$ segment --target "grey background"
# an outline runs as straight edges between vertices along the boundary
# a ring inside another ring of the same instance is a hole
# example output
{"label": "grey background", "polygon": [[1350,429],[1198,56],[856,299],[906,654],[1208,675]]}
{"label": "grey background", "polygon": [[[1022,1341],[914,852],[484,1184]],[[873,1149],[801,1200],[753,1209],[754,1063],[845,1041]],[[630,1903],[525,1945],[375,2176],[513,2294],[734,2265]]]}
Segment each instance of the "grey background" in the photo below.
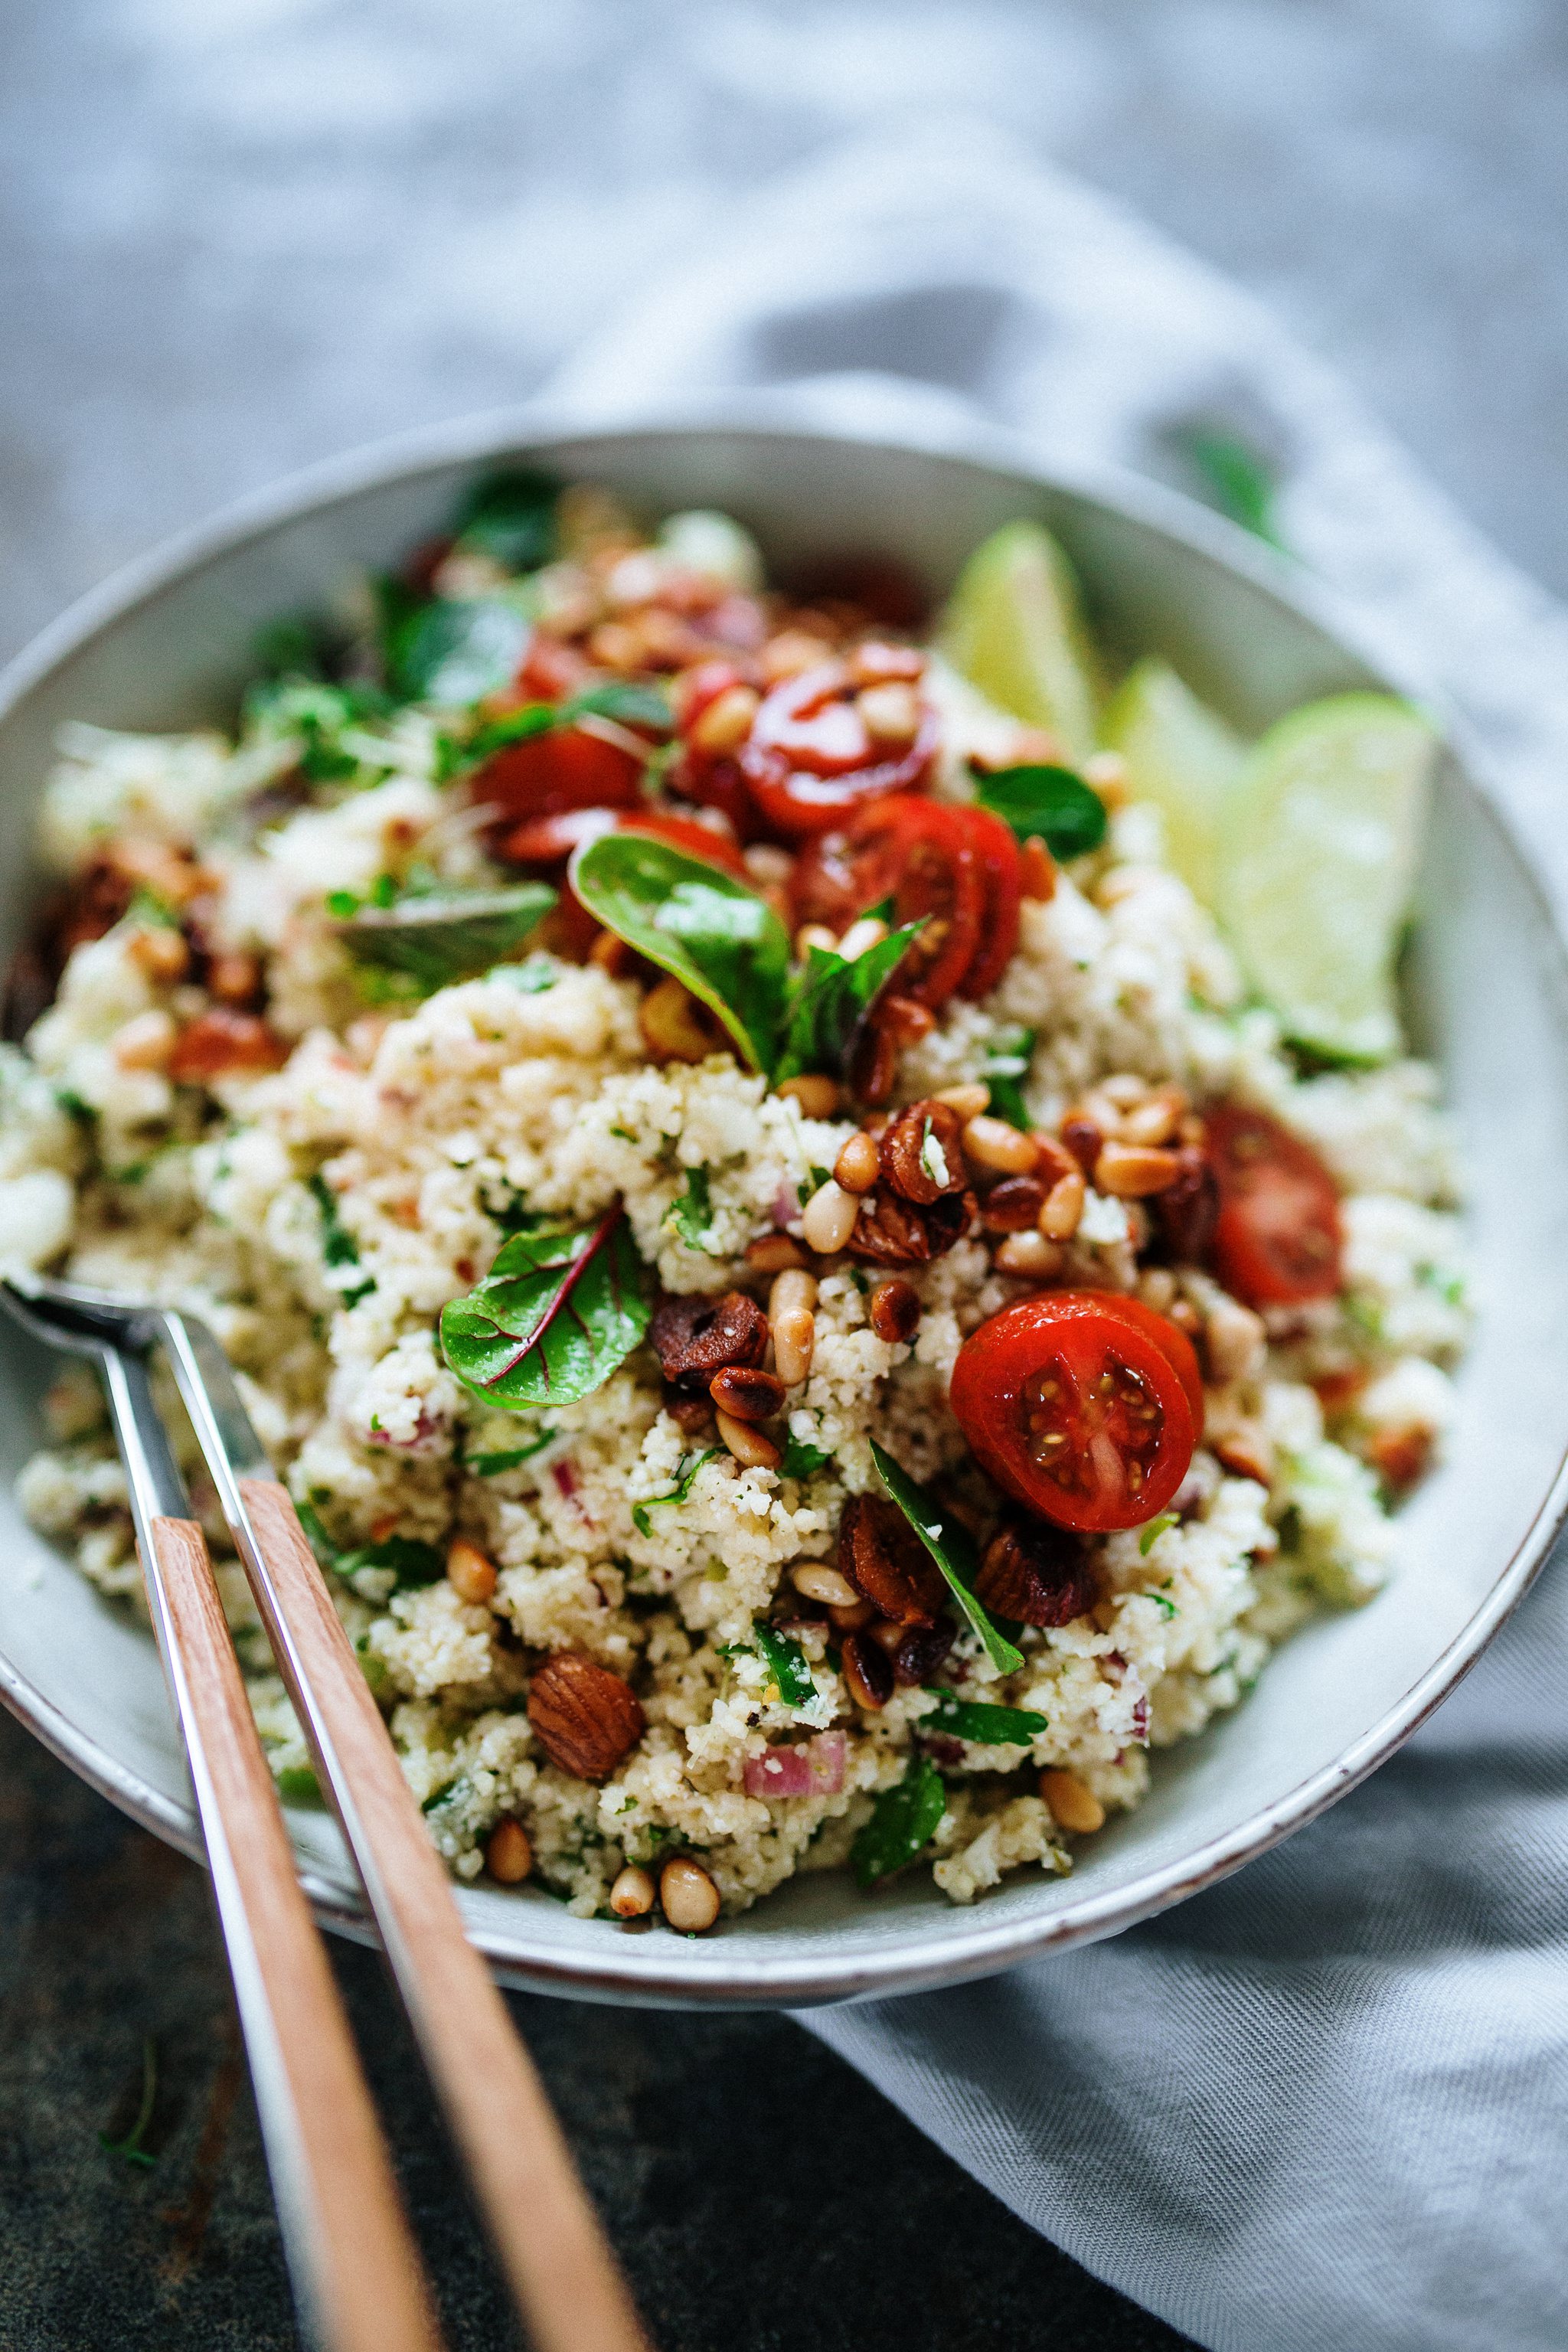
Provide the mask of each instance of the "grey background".
{"label": "grey background", "polygon": [[[1568,591],[1564,192],[1568,185],[1568,14],[1556,0],[831,0],[780,7],[743,0],[13,0],[0,26],[0,656],[126,557],[279,472],[402,426],[522,397],[616,300],[700,244],[725,200],[884,110],[967,103],[1120,194],[1246,283],[1351,377],[1479,524],[1548,584]],[[9,1724],[0,1724],[0,2343],[35,2352],[219,2352],[291,2340],[266,2192],[200,1875],[79,1787]],[[1141,2352],[1179,2342],[1018,2225],[837,2063],[782,2020],[685,2020],[515,2004],[665,2347],[934,2345]],[[507,2341],[497,2303],[374,1960],[338,1955],[446,2294],[454,2347]],[[137,2173],[97,2150],[152,2032],[163,2059],[156,2168]]]}

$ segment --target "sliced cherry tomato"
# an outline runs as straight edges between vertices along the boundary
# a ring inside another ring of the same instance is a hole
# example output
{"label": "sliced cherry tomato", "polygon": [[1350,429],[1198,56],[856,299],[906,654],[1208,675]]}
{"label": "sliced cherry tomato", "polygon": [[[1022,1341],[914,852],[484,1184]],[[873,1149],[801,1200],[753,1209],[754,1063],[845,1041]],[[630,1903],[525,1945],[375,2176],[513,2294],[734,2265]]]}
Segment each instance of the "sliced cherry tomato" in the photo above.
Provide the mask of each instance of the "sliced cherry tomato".
{"label": "sliced cherry tomato", "polygon": [[540,700],[557,702],[563,700],[593,677],[593,667],[583,649],[540,629],[531,637],[517,679],[519,704]]}
{"label": "sliced cherry tomato", "polygon": [[1063,1291],[1040,1295],[994,1316],[973,1334],[959,1352],[952,1381],[951,1404],[973,1454],[997,1484],[1026,1507],[1057,1524],[1089,1533],[1142,1525],[1171,1501],[1187,1474],[1195,1441],[1194,1416],[1182,1377],[1162,1343],[1131,1318],[1110,1311],[1104,1293]]}
{"label": "sliced cherry tomato", "polygon": [[1298,1304],[1333,1295],[1342,1286],[1342,1230],[1337,1186],[1314,1149],[1266,1112],[1238,1106],[1224,1106],[1205,1114],[1205,1150],[1219,1187],[1220,1206],[1212,1244],[1215,1272],[1228,1291],[1253,1307]]}
{"label": "sliced cherry tomato", "polygon": [[751,878],[737,844],[694,819],[651,810],[626,813],[617,818],[617,830],[654,834],[691,856],[706,859],[743,882]]}
{"label": "sliced cherry tomato", "polygon": [[642,761],[632,752],[582,726],[557,727],[497,751],[473,776],[469,789],[474,803],[493,805],[502,816],[518,824],[580,809],[636,806],[641,791]]}
{"label": "sliced cherry tomato", "polygon": [[1137,1297],[1120,1293],[1090,1293],[1107,1311],[1147,1334],[1162,1349],[1176,1373],[1192,1411],[1195,1436],[1202,1436],[1205,1409],[1204,1387],[1197,1356],[1189,1338],[1174,1322]]}
{"label": "sliced cherry tomato", "polygon": [[567,859],[580,845],[609,831],[635,831],[655,835],[693,856],[705,858],[742,880],[749,878],[742,856],[734,842],[694,819],[658,810],[621,810],[595,808],[569,811],[515,827],[500,845],[500,855],[511,864],[549,866]]}
{"label": "sliced cherry tomato", "polygon": [[900,965],[895,986],[900,994],[937,1009],[962,985],[982,950],[982,928],[987,910],[988,873],[963,809],[906,793],[870,803],[857,814],[844,832],[811,844],[799,860],[792,889],[796,922],[823,921],[838,932],[867,908],[891,898],[895,926],[921,919],[926,927]]}
{"label": "sliced cherry tomato", "polygon": [[1008,824],[988,811],[968,806],[960,813],[982,865],[985,898],[980,939],[974,956],[959,987],[959,992],[974,1002],[984,998],[998,984],[1017,947],[1023,874],[1021,852],[1016,836]]}
{"label": "sliced cherry tomato", "polygon": [[881,757],[851,694],[849,674],[843,664],[830,661],[782,682],[764,698],[737,761],[760,816],[771,831],[788,841],[809,838],[840,825],[854,809],[889,794],[910,793],[924,782],[937,746],[938,724],[934,711],[924,708],[915,739],[898,757]]}

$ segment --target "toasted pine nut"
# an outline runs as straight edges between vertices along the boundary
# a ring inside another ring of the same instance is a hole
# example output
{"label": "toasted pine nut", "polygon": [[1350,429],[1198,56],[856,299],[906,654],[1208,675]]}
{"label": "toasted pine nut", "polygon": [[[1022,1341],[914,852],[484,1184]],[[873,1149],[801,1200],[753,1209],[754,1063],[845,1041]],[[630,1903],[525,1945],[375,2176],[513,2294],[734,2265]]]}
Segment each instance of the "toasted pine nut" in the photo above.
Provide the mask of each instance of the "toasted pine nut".
{"label": "toasted pine nut", "polygon": [[1078,1230],[1085,1202],[1087,1188],[1084,1175],[1076,1169],[1059,1177],[1050,1190],[1039,1212],[1038,1223],[1041,1234],[1050,1242],[1063,1242],[1071,1239]]}
{"label": "toasted pine nut", "polygon": [[759,1236],[747,1245],[745,1254],[747,1264],[756,1271],[763,1273],[776,1273],[782,1269],[805,1267],[805,1254],[800,1244],[785,1233],[770,1233]]}
{"label": "toasted pine nut", "polygon": [[724,755],[735,751],[750,733],[759,705],[759,698],[753,688],[738,683],[719,693],[701,713],[690,731],[689,740],[694,747],[709,754]]}
{"label": "toasted pine nut", "polygon": [[1101,751],[1091,754],[1085,760],[1081,772],[1085,779],[1097,792],[1115,804],[1112,796],[1126,783],[1127,763],[1124,754],[1112,751]]}
{"label": "toasted pine nut", "polygon": [[1248,1421],[1237,1423],[1227,1436],[1212,1441],[1212,1449],[1223,1465],[1235,1475],[1252,1479],[1268,1487],[1272,1482],[1275,1466],[1274,1446],[1259,1422]]}
{"label": "toasted pine nut", "polygon": [[793,872],[795,861],[790,853],[772,844],[758,843],[749,845],[742,854],[749,875],[759,887],[778,887],[787,883]]}
{"label": "toasted pine nut", "polygon": [[1163,1148],[1127,1144],[1113,1140],[1105,1143],[1095,1164],[1094,1180],[1098,1192],[1124,1198],[1142,1198],[1163,1192],[1175,1180],[1180,1165],[1175,1153]]}
{"label": "toasted pine nut", "polygon": [[1143,1302],[1161,1313],[1167,1315],[1176,1297],[1175,1277],[1166,1267],[1151,1267],[1144,1270],[1139,1280],[1138,1294]]}
{"label": "toasted pine nut", "polygon": [[212,959],[207,971],[206,983],[210,992],[223,1002],[246,1004],[258,993],[261,980],[261,966],[256,955],[242,951],[220,953]]}
{"label": "toasted pine nut", "polygon": [[841,1572],[824,1562],[801,1562],[791,1570],[791,1580],[796,1590],[805,1597],[826,1606],[855,1609],[862,1598]]}
{"label": "toasted pine nut", "polygon": [[796,961],[805,961],[812,948],[816,948],[827,952],[837,952],[838,936],[824,925],[813,923],[802,926],[795,935],[794,943]]}
{"label": "toasted pine nut", "polygon": [[1039,1791],[1058,1826],[1074,1833],[1088,1834],[1102,1828],[1106,1816],[1104,1807],[1076,1773],[1063,1769],[1047,1769],[1040,1774]]}
{"label": "toasted pine nut", "polygon": [[1037,1159],[1037,1150],[1031,1137],[1002,1119],[983,1114],[969,1118],[963,1131],[963,1146],[966,1158],[980,1166],[1013,1175],[1032,1172]]}
{"label": "toasted pine nut", "polygon": [[1107,1076],[1100,1082],[1097,1091],[1122,1112],[1142,1104],[1149,1092],[1145,1080],[1130,1072],[1117,1072]]}
{"label": "toasted pine nut", "polygon": [[909,1282],[896,1277],[879,1283],[872,1290],[868,1304],[868,1319],[875,1335],[888,1344],[909,1343],[919,1327],[921,1310],[919,1294]]}
{"label": "toasted pine nut", "polygon": [[834,1179],[843,1191],[858,1195],[868,1192],[874,1185],[879,1172],[879,1154],[876,1140],[862,1131],[858,1131],[847,1139],[840,1150],[833,1171]]}
{"label": "toasted pine nut", "polygon": [[846,961],[854,961],[869,950],[882,942],[889,935],[887,924],[878,917],[863,916],[851,924],[839,940],[837,951]]}
{"label": "toasted pine nut", "polygon": [[1055,895],[1057,874],[1056,864],[1045,841],[1033,835],[1023,845],[1021,859],[1021,888],[1023,897],[1043,903],[1048,903]]}
{"label": "toasted pine nut", "polygon": [[604,928],[596,935],[588,951],[587,962],[614,977],[623,976],[630,967],[632,951],[625,941],[615,932]]}
{"label": "toasted pine nut", "polygon": [[128,953],[145,976],[156,983],[171,984],[184,978],[189,967],[190,950],[182,932],[160,922],[136,932],[129,943]]}
{"label": "toasted pine nut", "polygon": [[724,1366],[711,1376],[709,1391],[712,1403],[724,1418],[753,1427],[776,1417],[784,1403],[785,1384],[777,1373],[755,1367]]}
{"label": "toasted pine nut", "polygon": [[781,1316],[802,1310],[810,1311],[815,1307],[818,1294],[817,1277],[796,1262],[775,1276],[769,1293],[768,1316],[770,1324],[775,1324]]}
{"label": "toasted pine nut", "polygon": [[1160,1145],[1169,1142],[1187,1108],[1187,1097],[1181,1087],[1172,1085],[1161,1087],[1125,1112],[1122,1124],[1122,1139],[1131,1144]]}
{"label": "toasted pine nut", "polygon": [[532,1872],[533,1855],[531,1840],[521,1823],[507,1816],[498,1823],[488,1839],[485,1850],[486,1866],[491,1877],[502,1885],[518,1884],[527,1879]]}
{"label": "toasted pine nut", "polygon": [[847,1637],[841,1645],[840,1673],[850,1696],[863,1710],[880,1711],[894,1695],[895,1678],[891,1663],[877,1638],[879,1622]]}
{"label": "toasted pine nut", "polygon": [[902,1623],[882,1619],[867,1629],[868,1636],[890,1655],[897,1652],[908,1630]]}
{"label": "toasted pine nut", "polygon": [[890,681],[865,688],[857,698],[858,711],[874,743],[895,745],[910,743],[920,730],[920,704],[911,685],[900,681]]}
{"label": "toasted pine nut", "polygon": [[708,1872],[689,1857],[677,1856],[665,1863],[659,1877],[659,1898],[668,1924],[678,1932],[690,1934],[701,1933],[710,1928],[719,1916],[721,1900],[717,1887]]}
{"label": "toasted pine nut", "polygon": [[744,1465],[776,1469],[782,1459],[781,1450],[761,1430],[736,1419],[722,1410],[717,1410],[715,1416],[720,1437],[733,1457]]}
{"label": "toasted pine nut", "polygon": [[169,1012],[153,1008],[128,1020],[116,1034],[112,1058],[122,1070],[156,1070],[167,1067],[176,1039],[176,1026]]}
{"label": "toasted pine nut", "polygon": [[931,1098],[952,1109],[964,1122],[987,1111],[990,1098],[990,1088],[981,1081],[963,1082],[937,1091]]}
{"label": "toasted pine nut", "polygon": [[864,640],[847,657],[852,680],[858,688],[878,685],[892,680],[917,682],[924,673],[925,656],[914,647],[872,639]]}
{"label": "toasted pine nut", "polygon": [[1060,1248],[1037,1231],[1026,1231],[1008,1235],[995,1251],[994,1263],[997,1270],[1005,1274],[1034,1279],[1047,1279],[1060,1270],[1062,1260]]}
{"label": "toasted pine nut", "polygon": [[776,1089],[779,1095],[795,1101],[804,1116],[816,1119],[828,1119],[834,1117],[840,1106],[841,1093],[837,1081],[825,1074],[806,1074],[784,1080]]}
{"label": "toasted pine nut", "polygon": [[698,1014],[695,1000],[672,974],[661,980],[643,1000],[639,1014],[643,1035],[650,1052],[660,1058],[700,1063],[714,1046]]}
{"label": "toasted pine nut", "polygon": [[783,630],[766,642],[761,656],[764,676],[771,686],[816,667],[832,658],[832,648],[822,637],[803,630]]}
{"label": "toasted pine nut", "polygon": [[458,1538],[448,1548],[446,1568],[447,1579],[463,1601],[475,1605],[484,1605],[493,1597],[498,1582],[498,1570],[487,1556],[467,1539]]}
{"label": "toasted pine nut", "polygon": [[814,1311],[809,1308],[792,1308],[771,1317],[776,1375],[787,1389],[803,1384],[809,1375],[815,1349],[816,1325]]}
{"label": "toasted pine nut", "polygon": [[1229,1297],[1221,1296],[1207,1308],[1204,1323],[1204,1339],[1208,1365],[1215,1381],[1219,1384],[1260,1374],[1266,1355],[1267,1331],[1260,1316]]}
{"label": "toasted pine nut", "polygon": [[650,1874],[639,1865],[626,1865],[614,1880],[608,1899],[610,1907],[618,1918],[644,1917],[652,1908],[656,1899],[656,1888]]}
{"label": "toasted pine nut", "polygon": [[803,1235],[809,1248],[821,1255],[830,1255],[847,1246],[858,1215],[858,1200],[830,1178],[806,1202],[802,1216]]}
{"label": "toasted pine nut", "polygon": [[828,1616],[836,1630],[844,1633],[858,1631],[869,1622],[876,1613],[872,1604],[861,1597],[853,1603],[843,1606],[829,1605]]}

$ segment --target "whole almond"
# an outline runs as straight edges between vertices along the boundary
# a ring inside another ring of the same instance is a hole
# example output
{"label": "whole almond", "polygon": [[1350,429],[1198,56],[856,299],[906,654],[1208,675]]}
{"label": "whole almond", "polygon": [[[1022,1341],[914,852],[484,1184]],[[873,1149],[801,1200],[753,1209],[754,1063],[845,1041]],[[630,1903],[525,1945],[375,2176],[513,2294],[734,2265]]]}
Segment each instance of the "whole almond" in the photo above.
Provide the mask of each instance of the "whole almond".
{"label": "whole almond", "polygon": [[600,1781],[608,1777],[642,1736],[646,1722],[641,1706],[626,1681],[586,1654],[563,1651],[548,1658],[533,1677],[526,1708],[531,1727],[552,1761],[567,1772],[586,1780]]}

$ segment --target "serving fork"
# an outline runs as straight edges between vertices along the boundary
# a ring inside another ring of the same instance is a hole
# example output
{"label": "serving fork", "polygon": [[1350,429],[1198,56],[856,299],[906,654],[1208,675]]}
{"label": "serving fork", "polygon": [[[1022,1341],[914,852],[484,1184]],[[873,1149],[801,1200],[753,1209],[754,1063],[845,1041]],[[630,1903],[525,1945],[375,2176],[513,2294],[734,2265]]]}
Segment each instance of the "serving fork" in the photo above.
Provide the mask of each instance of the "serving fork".
{"label": "serving fork", "polygon": [[187,1748],[297,2300],[316,2339],[334,2352],[431,2352],[440,2342],[336,1989],[305,1900],[216,1591],[208,1555],[153,1400],[148,1357],[155,1347],[166,1355],[284,1679],[340,1822],[426,2063],[536,2352],[647,2352],[646,2338],[537,2076],[486,1967],[467,1939],[454,1896],[290,1498],[260,1444],[224,1350],[199,1318],[29,1276],[0,1283],[0,1303],[38,1339],[96,1359],[103,1374],[163,1662]]}

